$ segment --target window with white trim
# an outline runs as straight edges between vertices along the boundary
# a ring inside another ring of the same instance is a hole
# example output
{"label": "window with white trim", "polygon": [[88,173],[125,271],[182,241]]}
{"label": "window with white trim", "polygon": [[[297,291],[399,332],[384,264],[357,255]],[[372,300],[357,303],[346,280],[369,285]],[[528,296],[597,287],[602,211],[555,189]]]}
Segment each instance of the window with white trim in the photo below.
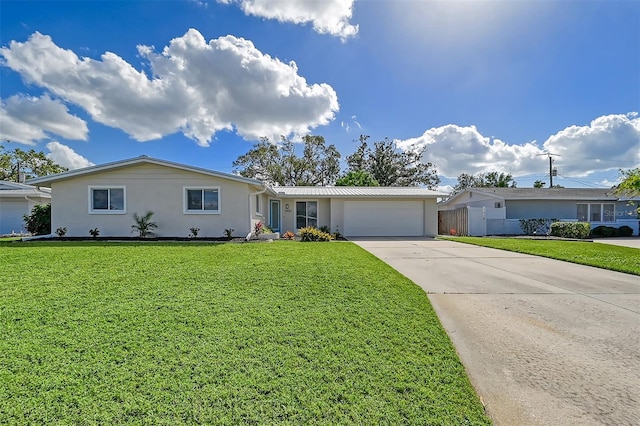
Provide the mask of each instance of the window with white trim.
{"label": "window with white trim", "polygon": [[317,201],[296,201],[296,229],[307,227],[317,227]]}
{"label": "window with white trim", "polygon": [[126,213],[125,188],[124,186],[113,187],[107,186],[93,186],[89,188],[89,213],[101,213],[122,214]]}
{"label": "window with white trim", "polygon": [[256,214],[261,215],[262,215],[261,197],[260,196],[258,193],[255,197]]}
{"label": "window with white trim", "polygon": [[219,191],[219,187],[189,187],[184,189],[184,213],[197,214],[215,214],[220,213]]}
{"label": "window with white trim", "polygon": [[577,217],[578,221],[591,222],[616,222],[615,209],[615,203],[581,203],[577,205]]}

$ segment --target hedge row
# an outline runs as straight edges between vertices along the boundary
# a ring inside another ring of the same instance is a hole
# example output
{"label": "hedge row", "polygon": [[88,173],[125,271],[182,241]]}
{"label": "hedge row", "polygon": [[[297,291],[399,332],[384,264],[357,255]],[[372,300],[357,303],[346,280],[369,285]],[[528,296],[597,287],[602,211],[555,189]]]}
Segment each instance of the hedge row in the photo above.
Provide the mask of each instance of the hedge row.
{"label": "hedge row", "polygon": [[568,238],[585,239],[589,237],[591,229],[589,222],[555,222],[551,224],[551,235],[564,238]]}

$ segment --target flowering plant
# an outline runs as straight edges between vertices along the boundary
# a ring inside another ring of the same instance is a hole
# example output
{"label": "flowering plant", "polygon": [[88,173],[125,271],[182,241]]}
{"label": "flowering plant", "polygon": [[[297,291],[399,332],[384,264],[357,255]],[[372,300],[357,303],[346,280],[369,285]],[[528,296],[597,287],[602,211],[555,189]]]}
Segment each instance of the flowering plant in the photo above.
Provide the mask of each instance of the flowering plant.
{"label": "flowering plant", "polygon": [[254,226],[254,233],[257,235],[263,232],[263,226],[262,222],[258,221]]}

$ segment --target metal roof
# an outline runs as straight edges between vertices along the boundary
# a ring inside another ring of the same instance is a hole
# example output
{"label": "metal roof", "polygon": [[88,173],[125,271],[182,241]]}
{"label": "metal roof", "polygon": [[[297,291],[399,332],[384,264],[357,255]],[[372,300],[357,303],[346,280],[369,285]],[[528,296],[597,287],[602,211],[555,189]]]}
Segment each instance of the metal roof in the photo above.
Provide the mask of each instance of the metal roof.
{"label": "metal roof", "polygon": [[25,184],[6,181],[0,181],[0,197],[5,198],[21,198],[28,197],[51,198],[50,188],[37,188],[37,187]]}
{"label": "metal roof", "polygon": [[437,198],[445,196],[446,194],[428,189],[417,187],[361,187],[343,186],[331,187],[309,186],[301,186],[293,187],[287,186],[285,187],[275,187],[271,188],[280,196],[287,197],[334,197],[332,198],[341,197],[359,197],[363,198],[372,197],[421,198]]}
{"label": "metal roof", "polygon": [[182,164],[165,160],[161,160],[143,155],[139,157],[112,162],[69,171],[51,175],[35,178],[28,181],[31,184],[48,184],[52,182],[69,179],[78,176],[106,171],[144,163],[160,165],[208,175],[242,182],[258,186],[265,186],[262,181],[240,176]]}

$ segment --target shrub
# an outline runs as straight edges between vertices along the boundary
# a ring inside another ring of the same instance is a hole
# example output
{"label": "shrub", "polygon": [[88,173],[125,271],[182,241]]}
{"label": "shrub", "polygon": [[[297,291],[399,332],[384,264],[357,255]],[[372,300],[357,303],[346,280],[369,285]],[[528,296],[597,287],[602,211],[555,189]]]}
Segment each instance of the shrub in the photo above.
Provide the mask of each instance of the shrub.
{"label": "shrub", "polygon": [[151,221],[151,217],[155,214],[151,211],[148,211],[144,216],[140,216],[136,213],[133,214],[134,221],[137,222],[132,226],[132,232],[137,231],[140,238],[146,237],[152,230],[157,228],[157,224]]}
{"label": "shrub", "polygon": [[224,230],[224,236],[229,239],[231,239],[233,238],[232,235],[234,231],[234,229],[233,228],[229,228]]}
{"label": "shrub", "polygon": [[322,232],[327,233],[331,233],[329,227],[325,225],[321,226],[317,229],[320,230]]}
{"label": "shrub", "polygon": [[558,221],[557,219],[552,219],[539,218],[535,219],[519,219],[520,226],[523,232],[527,235],[534,235],[538,234],[545,235],[549,234],[551,224]]}
{"label": "shrub", "polygon": [[282,236],[282,238],[289,240],[290,240],[294,239],[295,235],[293,232],[289,231],[286,231]]}
{"label": "shrub", "polygon": [[588,237],[590,233],[590,223],[586,222],[555,222],[551,224],[551,235],[564,238],[569,238],[584,239]]}
{"label": "shrub", "polygon": [[195,227],[191,227],[190,230],[189,238],[197,238],[200,228]]}
{"label": "shrub", "polygon": [[332,234],[333,239],[337,240],[341,238],[342,236],[342,235],[339,231],[339,229],[335,229],[337,230]]}
{"label": "shrub", "polygon": [[35,205],[32,209],[30,214],[26,214],[23,216],[26,230],[33,235],[46,235],[51,233],[51,204],[46,204],[44,205]]}
{"label": "shrub", "polygon": [[332,237],[329,233],[323,232],[313,227],[300,228],[299,233],[301,237],[301,241],[306,242],[329,241],[331,241]]}
{"label": "shrub", "polygon": [[591,236],[596,237],[617,237],[618,235],[618,229],[613,227],[601,225],[596,227],[591,231]]}
{"label": "shrub", "polygon": [[627,237],[632,236],[633,232],[633,228],[625,225],[618,228],[618,230],[619,236],[623,237]]}
{"label": "shrub", "polygon": [[92,229],[90,229],[89,232],[90,235],[95,238],[99,236],[100,232],[97,227]]}
{"label": "shrub", "polygon": [[65,227],[58,227],[55,232],[59,237],[63,237],[65,236],[67,232],[67,228]]}

